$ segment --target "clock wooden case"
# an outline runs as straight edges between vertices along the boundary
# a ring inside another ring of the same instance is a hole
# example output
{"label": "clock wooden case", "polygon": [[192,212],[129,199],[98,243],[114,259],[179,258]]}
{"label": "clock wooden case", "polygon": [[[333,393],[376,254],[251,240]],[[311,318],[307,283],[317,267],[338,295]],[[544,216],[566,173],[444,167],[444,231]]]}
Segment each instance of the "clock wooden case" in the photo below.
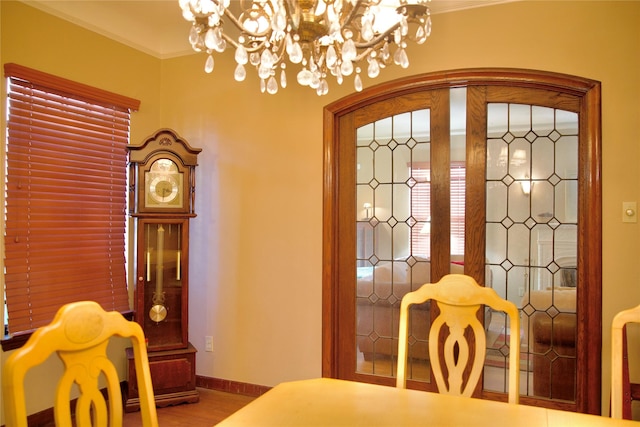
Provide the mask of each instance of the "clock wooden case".
{"label": "clock wooden case", "polygon": [[[195,386],[195,349],[188,341],[189,239],[189,220],[197,215],[194,211],[195,193],[195,170],[199,149],[193,148],[172,129],[161,129],[146,139],[141,145],[129,146],[129,204],[133,227],[134,276],[135,280],[134,301],[135,320],[143,327],[148,344],[148,353],[154,391],[157,407],[180,403],[198,402],[199,398]],[[125,409],[129,411],[140,409],[131,352],[127,351],[129,370]]]}

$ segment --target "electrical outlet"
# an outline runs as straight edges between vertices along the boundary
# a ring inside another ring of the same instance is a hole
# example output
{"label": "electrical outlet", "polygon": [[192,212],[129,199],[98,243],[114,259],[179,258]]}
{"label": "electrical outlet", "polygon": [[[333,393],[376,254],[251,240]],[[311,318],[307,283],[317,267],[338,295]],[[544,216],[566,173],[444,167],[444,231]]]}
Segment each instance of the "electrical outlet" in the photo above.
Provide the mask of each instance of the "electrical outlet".
{"label": "electrical outlet", "polygon": [[213,340],[212,336],[206,336],[205,339],[205,351],[210,352],[214,351],[213,350]]}

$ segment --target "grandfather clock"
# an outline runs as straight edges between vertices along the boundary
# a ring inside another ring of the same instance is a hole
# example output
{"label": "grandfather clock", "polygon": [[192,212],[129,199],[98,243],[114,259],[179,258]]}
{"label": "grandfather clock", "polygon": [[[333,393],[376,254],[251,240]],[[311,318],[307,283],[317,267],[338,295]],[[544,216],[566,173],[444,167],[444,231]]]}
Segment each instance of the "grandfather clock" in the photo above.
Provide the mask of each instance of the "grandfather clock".
{"label": "grandfather clock", "polygon": [[[199,149],[192,147],[171,129],[161,129],[137,146],[129,145],[129,205],[134,227],[134,274],[135,280],[134,301],[135,319],[143,328],[148,344],[148,355],[155,398],[157,406],[196,402],[200,399],[195,386],[195,349],[188,341],[189,235],[189,220],[197,215],[194,211],[195,189],[195,170]],[[139,396],[136,388],[135,371],[131,350],[127,348],[128,368],[128,383],[125,399],[125,410],[132,411],[139,409]]]}

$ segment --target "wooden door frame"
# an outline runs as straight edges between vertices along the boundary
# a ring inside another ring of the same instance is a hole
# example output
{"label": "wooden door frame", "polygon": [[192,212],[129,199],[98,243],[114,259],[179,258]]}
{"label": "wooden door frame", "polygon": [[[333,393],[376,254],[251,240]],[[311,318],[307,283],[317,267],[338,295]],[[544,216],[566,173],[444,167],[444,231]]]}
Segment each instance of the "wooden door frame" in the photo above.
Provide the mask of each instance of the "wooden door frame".
{"label": "wooden door frame", "polygon": [[[353,327],[354,319],[349,319],[339,310],[339,261],[342,257],[340,239],[355,239],[355,226],[352,231],[339,229],[339,208],[353,198],[353,192],[338,190],[340,161],[355,161],[339,144],[340,136],[348,126],[349,114],[374,103],[409,94],[443,88],[462,86],[503,86],[545,89],[581,98],[579,115],[580,119],[581,148],[579,154],[579,220],[578,241],[591,243],[580,246],[578,252],[578,283],[589,283],[579,289],[577,299],[578,325],[577,338],[583,350],[577,353],[578,362],[576,404],[568,406],[551,400],[542,403],[546,406],[597,414],[601,411],[602,290],[601,285],[602,270],[601,259],[602,224],[601,163],[601,89],[600,82],[584,78],[557,73],[520,69],[485,68],[446,71],[422,74],[380,84],[364,91],[347,96],[325,107],[323,133],[324,147],[323,218],[322,377],[340,378],[339,355],[341,345],[337,331],[342,327]],[[541,399],[523,397],[520,402],[540,405]]]}

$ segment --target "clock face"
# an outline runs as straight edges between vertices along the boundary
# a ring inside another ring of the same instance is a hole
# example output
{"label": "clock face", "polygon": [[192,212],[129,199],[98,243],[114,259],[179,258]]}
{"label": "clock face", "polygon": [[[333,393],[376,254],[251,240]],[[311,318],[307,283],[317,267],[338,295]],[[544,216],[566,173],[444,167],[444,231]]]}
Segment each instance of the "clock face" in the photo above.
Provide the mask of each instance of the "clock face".
{"label": "clock face", "polygon": [[159,175],[152,179],[149,185],[149,196],[159,203],[170,203],[179,195],[179,186],[177,180],[172,175]]}
{"label": "clock face", "polygon": [[181,209],[183,206],[183,173],[180,172],[176,164],[171,160],[166,158],[162,158],[155,161],[151,166],[150,170],[145,172],[145,183],[144,208],[158,208]]}

